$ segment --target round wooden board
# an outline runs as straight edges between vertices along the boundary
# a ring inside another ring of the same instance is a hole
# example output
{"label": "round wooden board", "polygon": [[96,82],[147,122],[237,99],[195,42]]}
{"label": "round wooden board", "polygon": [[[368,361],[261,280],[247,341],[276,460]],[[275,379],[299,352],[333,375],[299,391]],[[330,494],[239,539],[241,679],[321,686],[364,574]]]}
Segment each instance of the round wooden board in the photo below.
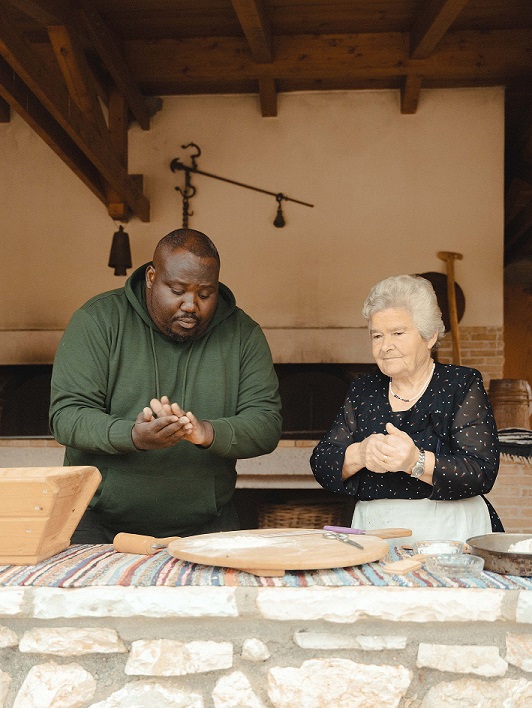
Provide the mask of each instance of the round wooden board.
{"label": "round wooden board", "polygon": [[283,528],[267,529],[258,529],[216,533],[193,536],[172,541],[168,546],[168,552],[174,557],[195,563],[233,568],[265,575],[269,571],[274,575],[280,575],[286,570],[303,570],[324,569],[357,565],[382,559],[387,554],[389,547],[386,541],[375,536],[365,535],[348,536],[361,545],[363,549],[337,539],[325,537],[323,530]]}

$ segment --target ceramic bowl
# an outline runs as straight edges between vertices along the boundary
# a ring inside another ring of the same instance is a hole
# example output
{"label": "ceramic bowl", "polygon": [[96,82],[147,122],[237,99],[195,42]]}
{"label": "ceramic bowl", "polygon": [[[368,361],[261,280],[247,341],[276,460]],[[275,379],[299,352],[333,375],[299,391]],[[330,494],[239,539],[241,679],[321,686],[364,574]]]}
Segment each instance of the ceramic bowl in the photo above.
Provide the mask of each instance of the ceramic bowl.
{"label": "ceramic bowl", "polygon": [[468,554],[450,553],[452,554],[442,554],[429,557],[426,562],[427,570],[437,575],[452,577],[456,578],[479,577],[484,567],[484,559],[479,556]]}

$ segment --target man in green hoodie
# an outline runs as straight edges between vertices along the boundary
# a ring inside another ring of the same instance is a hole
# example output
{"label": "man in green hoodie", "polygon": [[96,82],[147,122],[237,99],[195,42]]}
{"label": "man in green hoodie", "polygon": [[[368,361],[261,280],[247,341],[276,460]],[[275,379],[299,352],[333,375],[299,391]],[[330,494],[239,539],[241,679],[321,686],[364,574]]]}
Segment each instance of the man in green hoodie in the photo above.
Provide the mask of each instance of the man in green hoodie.
{"label": "man in green hoodie", "polygon": [[126,282],[125,287],[96,296],[75,312],[59,344],[53,368],[51,392],[50,426],[56,440],[66,446],[65,465],[95,465],[102,474],[101,483],[72,538],[72,543],[111,543],[116,533],[125,532],[167,537],[238,529],[238,519],[232,503],[236,480],[236,460],[271,453],[280,438],[281,422],[278,384],[268,344],[258,324],[236,306],[232,292],[218,280],[220,261],[215,245],[203,232],[180,228],[164,237],[157,245],[152,262],[137,269]]}

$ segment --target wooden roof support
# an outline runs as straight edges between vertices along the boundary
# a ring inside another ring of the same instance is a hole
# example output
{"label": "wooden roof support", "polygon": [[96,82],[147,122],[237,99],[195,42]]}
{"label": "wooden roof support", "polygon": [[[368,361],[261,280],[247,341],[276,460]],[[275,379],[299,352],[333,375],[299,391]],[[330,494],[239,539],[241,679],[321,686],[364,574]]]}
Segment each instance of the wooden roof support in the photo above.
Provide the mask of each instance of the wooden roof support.
{"label": "wooden roof support", "polygon": [[[370,87],[378,80],[389,82],[411,73],[423,76],[426,87],[444,87],[472,85],[496,85],[510,79],[528,81],[531,75],[530,52],[532,29],[519,30],[465,31],[448,33],[435,54],[423,60],[410,60],[408,54],[408,35],[404,33],[366,33],[355,35],[305,35],[276,37],[276,54],[274,63],[260,65],[260,78],[275,78],[278,83],[284,80],[359,80],[359,88]],[[236,37],[169,39],[152,42],[145,40],[130,40],[124,43],[129,63],[140,85],[163,87],[171,93],[187,93],[191,87],[214,84],[223,80],[227,82],[256,81],[259,73],[256,62],[246,56],[246,40]],[[167,56],[174,57],[170,66]]]}
{"label": "wooden roof support", "polygon": [[4,98],[0,98],[0,123],[9,123],[11,118],[10,111],[10,106],[8,102]]}
{"label": "wooden roof support", "polygon": [[0,15],[0,52],[36,97],[72,140],[93,164],[107,183],[117,192],[133,213],[143,221],[149,221],[149,203],[140,190],[136,181],[131,178],[114,152],[112,143],[107,133],[101,134],[70,98],[65,88],[51,79],[41,59],[23,39],[4,15]]}
{"label": "wooden roof support", "polygon": [[263,78],[259,80],[259,93],[261,109],[261,115],[264,117],[277,117],[277,93],[274,79],[268,78]]}
{"label": "wooden roof support", "polygon": [[54,25],[47,27],[48,35],[58,63],[64,78],[69,94],[80,110],[103,136],[107,130],[107,126],[101,106],[98,100],[94,82],[78,37],[76,29],[71,25]]}
{"label": "wooden roof support", "polygon": [[408,74],[405,78],[404,83],[401,89],[401,114],[416,114],[420,93],[422,80],[420,76]]}
{"label": "wooden roof support", "polygon": [[63,24],[69,15],[70,9],[70,5],[69,0],[7,0],[11,5],[17,8],[44,26],[49,26],[57,24]]}
{"label": "wooden roof support", "polygon": [[426,0],[421,4],[422,10],[411,31],[410,54],[410,59],[422,59],[427,57],[432,53],[436,46],[465,6],[469,0]]}
{"label": "wooden roof support", "polygon": [[53,118],[42,104],[15,73],[10,65],[0,55],[0,93],[9,104],[30,126],[102,202],[106,204],[107,200],[103,183],[99,173],[91,162]]}
{"label": "wooden roof support", "polygon": [[[127,172],[128,163],[128,110],[127,103],[123,95],[117,89],[110,94],[109,101],[109,135],[116,154]],[[114,219],[119,220],[126,220],[128,215],[127,207],[120,198],[116,191],[108,186],[107,193],[108,214]]]}
{"label": "wooden roof support", "polygon": [[132,114],[138,122],[142,129],[148,130],[150,126],[150,111],[147,103],[140,91],[129,70],[116,40],[102,20],[95,7],[85,0],[81,0],[77,13],[86,32],[118,89],[124,96]]}
{"label": "wooden roof support", "polygon": [[232,4],[249,46],[254,61],[258,63],[272,63],[273,57],[272,38],[268,20],[263,5],[262,0],[232,0]]}

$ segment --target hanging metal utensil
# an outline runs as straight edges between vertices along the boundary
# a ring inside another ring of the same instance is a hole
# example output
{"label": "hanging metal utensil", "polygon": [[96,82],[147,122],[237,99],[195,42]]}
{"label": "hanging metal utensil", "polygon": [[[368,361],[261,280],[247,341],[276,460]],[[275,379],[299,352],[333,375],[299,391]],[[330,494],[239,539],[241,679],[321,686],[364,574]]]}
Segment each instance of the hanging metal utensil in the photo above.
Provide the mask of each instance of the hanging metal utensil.
{"label": "hanging metal utensil", "polygon": [[189,201],[195,195],[196,191],[190,182],[190,173],[202,175],[275,197],[278,204],[276,216],[273,223],[278,228],[282,228],[286,222],[282,210],[281,201],[289,201],[312,208],[314,205],[306,202],[288,197],[282,193],[277,193],[243,183],[198,169],[196,160],[201,154],[201,150],[197,144],[192,142],[181,146],[183,150],[192,147],[197,151],[191,154],[191,165],[186,165],[178,158],[174,158],[169,165],[172,172],[183,171],[186,173],[184,190],[179,187],[174,188],[181,193],[183,197],[183,228],[188,227],[188,216],[193,215],[189,210]]}

